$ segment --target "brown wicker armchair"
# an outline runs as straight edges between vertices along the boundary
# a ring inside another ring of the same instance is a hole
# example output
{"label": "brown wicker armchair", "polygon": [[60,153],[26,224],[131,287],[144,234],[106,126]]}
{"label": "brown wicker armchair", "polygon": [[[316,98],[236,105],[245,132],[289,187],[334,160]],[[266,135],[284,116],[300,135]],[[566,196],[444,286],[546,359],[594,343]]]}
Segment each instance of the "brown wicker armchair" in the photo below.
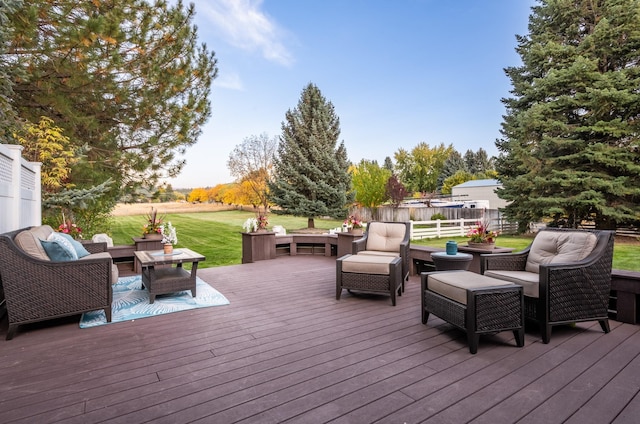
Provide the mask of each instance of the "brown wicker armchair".
{"label": "brown wicker armchair", "polygon": [[385,222],[373,221],[368,224],[366,232],[362,238],[353,242],[353,247],[352,254],[366,255],[399,256],[402,261],[402,284],[404,289],[404,281],[408,279],[410,267],[410,223],[406,222]]}
{"label": "brown wicker armchair", "polygon": [[62,262],[56,262],[35,257],[27,253],[17,245],[15,239],[18,234],[29,229],[23,229],[0,235],[0,284],[4,292],[9,325],[6,340],[12,339],[19,325],[62,317],[100,309],[104,309],[108,321],[111,321],[112,285],[112,278],[117,278],[117,271],[113,269],[111,256],[106,252],[106,243],[88,243],[82,244],[91,254],[81,259]]}
{"label": "brown wicker armchair", "polygon": [[543,342],[549,343],[552,326],[583,321],[598,321],[605,334],[609,332],[608,312],[614,239],[614,232],[598,230],[545,229],[540,231],[530,246],[519,253],[481,255],[481,273],[488,276],[509,281],[524,286],[525,317],[539,325]]}

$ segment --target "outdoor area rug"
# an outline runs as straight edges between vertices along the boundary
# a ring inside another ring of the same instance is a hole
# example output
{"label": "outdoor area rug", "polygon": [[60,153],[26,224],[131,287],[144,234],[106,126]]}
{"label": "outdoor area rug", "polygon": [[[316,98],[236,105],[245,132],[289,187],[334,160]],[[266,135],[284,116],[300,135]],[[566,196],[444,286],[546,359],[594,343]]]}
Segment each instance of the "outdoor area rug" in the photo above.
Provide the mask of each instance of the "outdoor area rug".
{"label": "outdoor area rug", "polygon": [[[170,295],[157,295],[153,304],[149,304],[149,296],[147,290],[142,287],[141,275],[119,278],[118,282],[113,285],[112,323],[138,319],[158,315],[199,308],[225,305],[230,304],[226,297],[196,276],[196,292],[197,296],[193,298],[189,290],[180,292]],[[80,328],[88,328],[111,323],[107,323],[105,314],[103,310],[84,313],[80,321]]]}

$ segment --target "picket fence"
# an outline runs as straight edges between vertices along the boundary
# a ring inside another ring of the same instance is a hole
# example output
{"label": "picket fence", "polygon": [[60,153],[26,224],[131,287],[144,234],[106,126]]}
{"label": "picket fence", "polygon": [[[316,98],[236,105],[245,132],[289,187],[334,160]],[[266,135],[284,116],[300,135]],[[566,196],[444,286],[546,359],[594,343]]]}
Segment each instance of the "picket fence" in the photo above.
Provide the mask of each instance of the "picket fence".
{"label": "picket fence", "polygon": [[466,219],[463,218],[455,220],[440,220],[418,221],[410,221],[410,236],[411,240],[427,238],[454,237],[462,237],[466,235],[471,228],[477,224],[477,219]]}

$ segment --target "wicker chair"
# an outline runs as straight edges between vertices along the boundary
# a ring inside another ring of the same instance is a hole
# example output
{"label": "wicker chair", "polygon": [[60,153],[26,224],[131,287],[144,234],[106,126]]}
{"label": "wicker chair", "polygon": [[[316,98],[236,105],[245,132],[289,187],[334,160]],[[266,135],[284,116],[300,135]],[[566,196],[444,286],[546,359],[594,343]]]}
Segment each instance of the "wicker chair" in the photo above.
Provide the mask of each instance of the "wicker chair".
{"label": "wicker chair", "polygon": [[375,221],[368,224],[366,232],[363,237],[353,242],[353,247],[352,254],[365,255],[399,256],[402,261],[402,287],[404,291],[404,282],[408,279],[410,267],[410,223],[406,222],[383,222]]}
{"label": "wicker chair", "polygon": [[83,247],[92,254],[79,260],[59,262],[40,259],[26,253],[16,244],[15,237],[27,228],[0,235],[0,285],[4,292],[9,325],[6,340],[12,339],[19,325],[47,320],[95,310],[104,309],[108,321],[111,322],[112,278],[117,278],[117,271],[113,270],[112,258],[106,251],[106,243],[83,243]]}
{"label": "wicker chair", "polygon": [[540,231],[529,247],[518,253],[481,255],[481,273],[488,276],[509,281],[524,286],[525,317],[539,325],[543,342],[547,344],[550,340],[552,326],[583,321],[598,321],[605,334],[609,332],[608,312],[614,239],[614,232],[597,230],[546,229]]}

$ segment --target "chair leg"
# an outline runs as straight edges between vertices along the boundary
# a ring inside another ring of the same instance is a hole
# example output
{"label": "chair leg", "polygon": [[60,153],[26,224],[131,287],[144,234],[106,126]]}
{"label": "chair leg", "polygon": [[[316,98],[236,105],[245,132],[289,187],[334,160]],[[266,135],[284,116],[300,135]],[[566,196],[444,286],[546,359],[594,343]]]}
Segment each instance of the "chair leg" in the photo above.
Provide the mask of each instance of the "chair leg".
{"label": "chair leg", "polygon": [[522,328],[518,330],[513,330],[513,332],[517,347],[523,347],[524,345],[524,339],[525,335],[524,328]]}
{"label": "chair leg", "polygon": [[550,341],[551,331],[551,325],[544,323],[539,323],[542,340],[544,344],[548,344]]}
{"label": "chair leg", "polygon": [[479,335],[476,333],[472,332],[468,332],[467,335],[469,350],[471,354],[476,354],[478,349],[479,339]]}
{"label": "chair leg", "polygon": [[422,324],[426,324],[428,320],[429,315],[430,313],[423,308],[422,309]]}
{"label": "chair leg", "polygon": [[609,333],[610,331],[609,323],[608,319],[603,319],[605,320],[599,320],[599,323],[604,333]]}
{"label": "chair leg", "polygon": [[6,336],[6,340],[11,340],[14,336],[17,329],[19,325],[17,324],[10,324],[8,328],[8,331]]}

